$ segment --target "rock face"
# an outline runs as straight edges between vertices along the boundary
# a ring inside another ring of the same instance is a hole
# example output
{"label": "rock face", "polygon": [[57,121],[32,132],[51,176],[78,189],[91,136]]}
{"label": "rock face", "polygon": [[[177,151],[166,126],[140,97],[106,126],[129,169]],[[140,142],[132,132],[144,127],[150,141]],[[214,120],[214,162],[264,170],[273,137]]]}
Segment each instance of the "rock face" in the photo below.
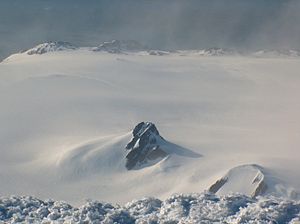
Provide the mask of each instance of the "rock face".
{"label": "rock face", "polygon": [[133,137],[131,141],[127,144],[126,149],[128,152],[126,156],[126,167],[128,170],[135,169],[147,164],[157,162],[164,158],[168,155],[162,148],[161,146],[165,141],[160,135],[156,127],[153,123],[149,122],[140,122],[134,129],[132,133]]}
{"label": "rock face", "polygon": [[67,42],[59,41],[55,41],[51,42],[48,42],[40,44],[33,48],[26,51],[24,52],[29,55],[40,54],[44,54],[50,52],[68,50],[73,50],[77,49],[77,47]]}
{"label": "rock face", "polygon": [[147,47],[136,41],[132,40],[113,40],[109,42],[105,42],[101,44],[97,47],[93,48],[93,51],[102,51],[110,53],[118,53],[133,52],[147,50]]}
{"label": "rock face", "polygon": [[261,166],[250,164],[252,165],[244,165],[236,167],[232,169],[223,177],[215,182],[209,189],[210,192],[215,193],[222,195],[227,194],[232,192],[236,192],[244,194],[248,196],[255,197],[259,195],[263,195],[269,189],[268,182],[264,172],[264,170]]}

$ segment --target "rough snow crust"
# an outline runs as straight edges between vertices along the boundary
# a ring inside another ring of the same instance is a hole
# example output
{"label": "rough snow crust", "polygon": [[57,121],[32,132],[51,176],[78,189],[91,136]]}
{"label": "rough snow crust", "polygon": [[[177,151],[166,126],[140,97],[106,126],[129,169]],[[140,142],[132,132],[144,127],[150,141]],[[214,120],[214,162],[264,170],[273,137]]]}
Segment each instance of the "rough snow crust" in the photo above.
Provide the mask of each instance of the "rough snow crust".
{"label": "rough snow crust", "polygon": [[213,194],[203,193],[201,194],[180,194],[172,196],[163,201],[153,198],[145,198],[127,203],[123,206],[95,201],[90,201],[78,208],[72,206],[64,202],[59,201],[47,200],[43,201],[33,197],[25,197],[15,196],[0,199],[0,223],[98,223],[113,224],[111,223],[130,224],[134,223],[141,224],[149,223],[153,224],[158,223],[172,224],[179,223],[254,223],[266,224],[273,223],[299,223],[300,219],[300,201],[295,201],[272,197],[261,197],[253,199],[243,195],[229,195],[219,197]]}

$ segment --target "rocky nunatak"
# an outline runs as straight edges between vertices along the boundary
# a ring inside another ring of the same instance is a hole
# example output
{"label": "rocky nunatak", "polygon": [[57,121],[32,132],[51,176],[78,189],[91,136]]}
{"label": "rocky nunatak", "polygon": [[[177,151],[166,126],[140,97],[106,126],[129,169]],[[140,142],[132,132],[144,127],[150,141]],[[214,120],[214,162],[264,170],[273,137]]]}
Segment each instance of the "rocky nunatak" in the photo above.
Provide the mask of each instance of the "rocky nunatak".
{"label": "rocky nunatak", "polygon": [[164,138],[160,136],[159,132],[154,124],[150,122],[140,122],[134,129],[132,133],[133,137],[131,141],[127,144],[126,149],[128,152],[126,156],[126,166],[127,170],[136,169],[143,166],[147,166],[148,164],[152,164],[159,161],[167,156],[169,154],[165,151],[164,151],[162,146],[165,142]]}

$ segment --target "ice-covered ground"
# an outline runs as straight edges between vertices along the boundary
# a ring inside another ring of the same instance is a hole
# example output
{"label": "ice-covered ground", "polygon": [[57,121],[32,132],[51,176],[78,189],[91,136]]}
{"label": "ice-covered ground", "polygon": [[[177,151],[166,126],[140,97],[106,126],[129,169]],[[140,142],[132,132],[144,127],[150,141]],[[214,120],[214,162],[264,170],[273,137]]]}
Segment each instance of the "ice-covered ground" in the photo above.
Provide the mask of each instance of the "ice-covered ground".
{"label": "ice-covered ground", "polygon": [[0,198],[0,223],[94,223],[110,224],[114,223],[121,224],[153,224],[158,223],[165,224],[208,223],[255,223],[260,224],[281,223],[298,224],[300,221],[300,202],[270,197],[261,197],[254,199],[241,195],[230,195],[219,197],[212,194],[204,193],[196,194],[174,195],[163,201],[153,198],[144,198],[130,202],[122,206],[109,204],[104,202],[90,201],[79,207],[74,207],[64,202],[59,201],[47,200],[43,201],[33,197],[18,197],[14,196],[7,198]]}
{"label": "ice-covered ground", "polygon": [[[1,196],[18,195],[34,195],[42,199],[51,198],[78,205],[88,198],[116,203],[123,203],[146,196],[153,196],[164,200],[174,193],[202,192],[207,189],[232,168],[244,164],[258,164],[268,170],[269,174],[291,189],[300,190],[299,162],[300,129],[299,76],[300,60],[296,58],[260,58],[240,56],[203,57],[192,54],[185,55],[173,54],[158,56],[135,54],[111,54],[103,52],[94,52],[87,49],[70,50],[38,55],[21,54],[11,57],[0,64],[0,154],[0,192]],[[153,165],[142,169],[129,171],[125,168],[126,144],[130,141],[132,128],[141,121],[151,121],[155,123],[162,136],[169,142],[191,153],[185,154],[176,154]]]}

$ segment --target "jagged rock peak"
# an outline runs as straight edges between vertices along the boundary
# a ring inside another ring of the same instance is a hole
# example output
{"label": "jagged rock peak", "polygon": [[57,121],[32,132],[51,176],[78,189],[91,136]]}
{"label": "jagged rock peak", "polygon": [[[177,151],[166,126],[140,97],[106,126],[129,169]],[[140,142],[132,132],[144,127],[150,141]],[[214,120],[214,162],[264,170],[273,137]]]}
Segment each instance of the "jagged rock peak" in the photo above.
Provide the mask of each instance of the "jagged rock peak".
{"label": "jagged rock peak", "polygon": [[102,51],[110,53],[116,53],[131,52],[147,50],[148,48],[142,44],[137,41],[133,40],[111,40],[113,41],[105,42],[104,42],[97,47],[96,47],[91,50],[96,51]]}
{"label": "jagged rock peak", "polygon": [[162,148],[162,145],[165,141],[160,135],[156,127],[153,123],[149,122],[141,122],[134,128],[132,133],[133,137],[131,141],[127,144],[126,149],[129,151],[126,156],[126,168],[129,170],[133,169],[137,169],[143,166],[151,165],[159,161],[168,155]]}
{"label": "jagged rock peak", "polygon": [[24,52],[29,55],[40,54],[44,54],[50,52],[68,50],[73,50],[77,49],[77,47],[68,42],[60,41],[49,41],[51,42],[46,42],[38,45],[33,48],[32,48]]}

